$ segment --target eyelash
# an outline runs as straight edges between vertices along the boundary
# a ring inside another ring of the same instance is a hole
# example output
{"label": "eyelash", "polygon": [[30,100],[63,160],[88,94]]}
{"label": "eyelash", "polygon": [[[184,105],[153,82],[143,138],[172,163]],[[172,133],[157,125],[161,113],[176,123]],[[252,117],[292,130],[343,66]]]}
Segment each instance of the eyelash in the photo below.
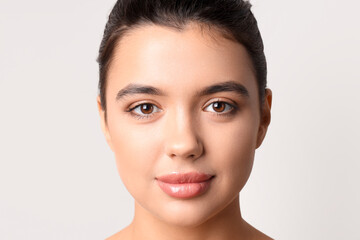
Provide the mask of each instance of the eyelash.
{"label": "eyelash", "polygon": [[[223,103],[229,106],[230,106],[231,109],[225,113],[223,113],[211,112],[211,113],[221,117],[229,117],[233,115],[234,115],[238,108],[233,104],[228,103],[228,102],[218,100],[213,102],[212,102],[205,107],[206,108],[215,103]],[[141,120],[142,119],[147,119],[152,118],[155,113],[141,115],[133,112],[136,108],[140,107],[143,105],[151,105],[156,107],[157,108],[154,104],[148,102],[144,102],[144,103],[139,104],[134,107],[127,110],[125,111],[128,112],[137,119]],[[226,109],[226,106],[225,107]]]}

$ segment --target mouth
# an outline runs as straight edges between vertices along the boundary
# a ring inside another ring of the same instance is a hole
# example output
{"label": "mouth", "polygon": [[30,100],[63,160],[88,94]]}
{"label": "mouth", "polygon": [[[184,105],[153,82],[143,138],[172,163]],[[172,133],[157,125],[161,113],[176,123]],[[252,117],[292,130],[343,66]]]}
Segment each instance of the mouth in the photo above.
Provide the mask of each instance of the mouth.
{"label": "mouth", "polygon": [[199,172],[189,172],[187,173],[173,173],[156,177],[156,181],[161,190],[165,193],[171,197],[184,199],[188,198],[192,198],[201,195],[206,192],[209,188],[213,179],[216,176]]}

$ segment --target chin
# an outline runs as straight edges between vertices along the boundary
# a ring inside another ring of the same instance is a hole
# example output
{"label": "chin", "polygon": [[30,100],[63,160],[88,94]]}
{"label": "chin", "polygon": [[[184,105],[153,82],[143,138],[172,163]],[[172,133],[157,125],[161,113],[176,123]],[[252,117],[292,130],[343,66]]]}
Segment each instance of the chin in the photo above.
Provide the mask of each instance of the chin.
{"label": "chin", "polygon": [[190,215],[184,216],[185,215],[178,216],[180,215],[164,216],[163,222],[164,221],[168,224],[179,227],[187,227],[191,228],[192,227],[196,227],[204,223],[208,220],[209,217],[207,216],[200,216],[196,214],[192,215]]}
{"label": "chin", "polygon": [[195,203],[185,202],[177,202],[175,201],[166,205],[168,206],[163,207],[162,212],[158,216],[160,219],[168,224],[181,227],[195,227],[200,225],[204,223],[216,213],[217,211],[214,210],[209,203],[204,203],[204,201],[199,201]]}

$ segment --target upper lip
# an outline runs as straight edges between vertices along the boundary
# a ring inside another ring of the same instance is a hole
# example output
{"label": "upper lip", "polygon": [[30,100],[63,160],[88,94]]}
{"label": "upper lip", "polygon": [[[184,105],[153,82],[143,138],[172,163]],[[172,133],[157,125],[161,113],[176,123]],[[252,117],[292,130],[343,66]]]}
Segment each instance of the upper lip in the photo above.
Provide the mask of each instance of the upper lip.
{"label": "upper lip", "polygon": [[167,183],[177,184],[186,183],[197,183],[206,181],[210,179],[210,178],[214,176],[209,174],[198,172],[193,172],[181,173],[175,172],[173,173],[156,177],[157,180]]}

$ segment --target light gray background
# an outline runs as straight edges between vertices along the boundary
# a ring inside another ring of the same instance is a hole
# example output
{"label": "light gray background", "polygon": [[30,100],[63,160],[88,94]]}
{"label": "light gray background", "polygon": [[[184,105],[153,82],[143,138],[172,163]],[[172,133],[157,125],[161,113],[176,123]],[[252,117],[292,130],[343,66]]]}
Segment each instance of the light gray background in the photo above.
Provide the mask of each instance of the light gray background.
{"label": "light gray background", "polygon": [[[0,0],[0,223],[0,239],[103,239],[129,224],[133,215],[133,201],[118,177],[113,156],[101,132],[96,104],[98,66],[95,60],[107,17],[115,1],[109,0],[47,1],[43,0],[23,1]],[[253,0],[253,9],[263,36],[268,63],[268,85],[273,91],[272,122],[263,146],[257,151],[253,172],[242,193],[241,200],[243,216],[252,224],[269,235],[279,240],[359,239],[360,193],[359,189],[360,175],[359,125],[360,121],[359,98],[360,82],[359,65],[360,47],[359,18],[360,4],[358,0],[315,0],[311,1],[279,0]]]}

